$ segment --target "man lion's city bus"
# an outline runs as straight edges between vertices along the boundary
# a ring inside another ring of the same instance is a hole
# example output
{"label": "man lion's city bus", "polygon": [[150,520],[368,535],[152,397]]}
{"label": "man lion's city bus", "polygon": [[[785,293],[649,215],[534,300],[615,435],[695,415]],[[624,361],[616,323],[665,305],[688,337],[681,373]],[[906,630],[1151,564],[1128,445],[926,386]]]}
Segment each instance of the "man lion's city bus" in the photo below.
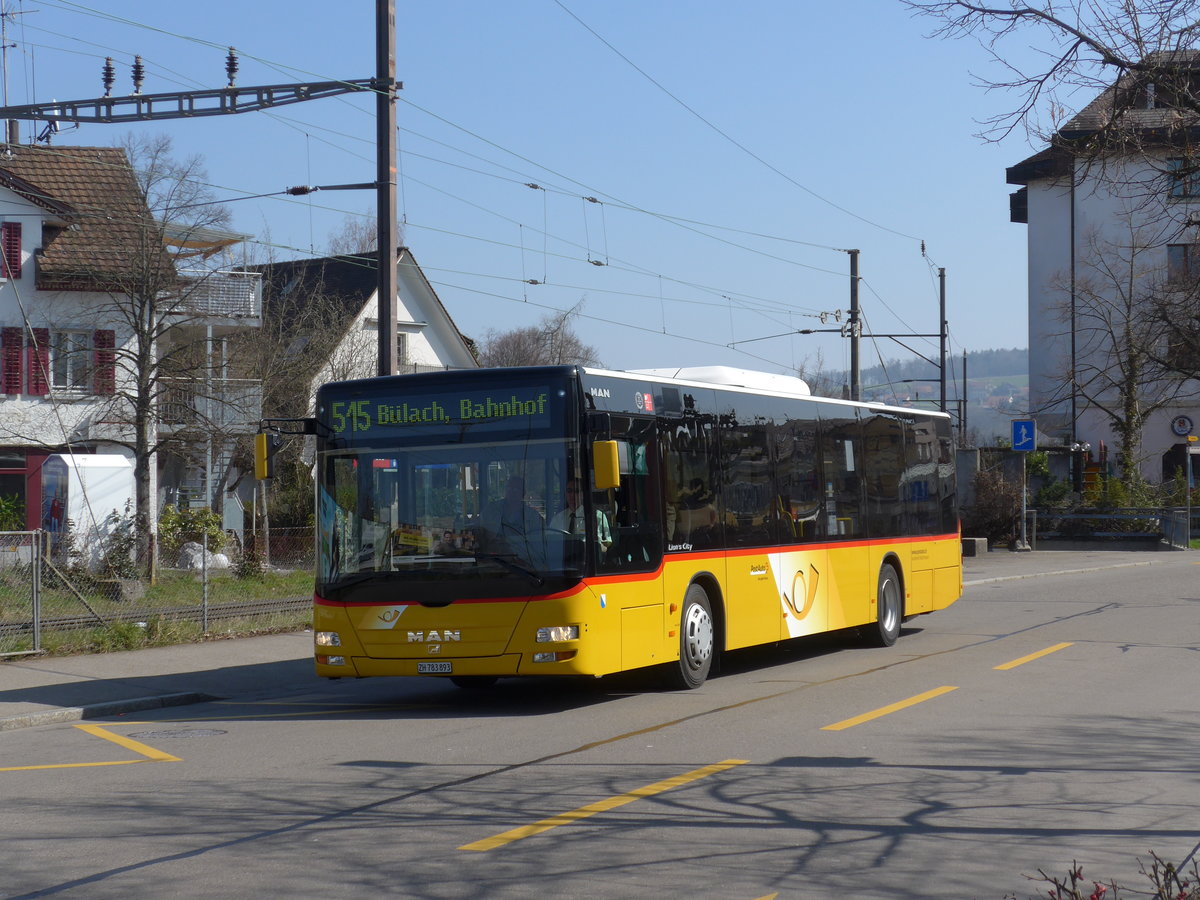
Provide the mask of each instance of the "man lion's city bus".
{"label": "man lion's city bus", "polygon": [[502,676],[594,676],[655,666],[680,689],[701,686],[720,652],[853,627],[881,646],[895,643],[904,619],[947,607],[962,593],[962,572],[950,422],[945,414],[812,397],[800,379],[719,367],[622,372],[564,366],[455,371],[326,383],[317,394],[317,572],[314,627],[317,675],[333,678],[396,675],[448,676],[459,686],[483,686]]}

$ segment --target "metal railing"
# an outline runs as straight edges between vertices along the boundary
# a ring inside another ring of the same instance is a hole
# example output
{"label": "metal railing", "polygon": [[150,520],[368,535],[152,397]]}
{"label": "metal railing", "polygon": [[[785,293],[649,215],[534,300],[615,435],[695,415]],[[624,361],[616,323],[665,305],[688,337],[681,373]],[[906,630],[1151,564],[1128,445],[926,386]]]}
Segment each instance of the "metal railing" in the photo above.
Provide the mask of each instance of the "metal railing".
{"label": "metal railing", "polygon": [[1176,549],[1189,549],[1191,537],[1198,523],[1194,515],[1189,519],[1190,510],[1183,508],[1141,508],[1128,507],[1100,509],[1075,508],[1071,509],[1030,509],[1027,524],[1031,547],[1036,547],[1037,540],[1046,541],[1064,540],[1100,543],[1128,542],[1165,543]]}
{"label": "metal railing", "polygon": [[227,318],[260,318],[262,305],[262,275],[255,272],[234,271],[209,273],[183,273],[184,291],[180,306],[180,310],[194,315]]}
{"label": "metal railing", "polygon": [[159,424],[168,427],[175,426],[204,425],[216,428],[246,427],[253,430],[261,417],[262,397],[262,382],[257,379],[233,379],[223,378],[206,382],[189,379],[163,379],[166,390],[158,405]]}

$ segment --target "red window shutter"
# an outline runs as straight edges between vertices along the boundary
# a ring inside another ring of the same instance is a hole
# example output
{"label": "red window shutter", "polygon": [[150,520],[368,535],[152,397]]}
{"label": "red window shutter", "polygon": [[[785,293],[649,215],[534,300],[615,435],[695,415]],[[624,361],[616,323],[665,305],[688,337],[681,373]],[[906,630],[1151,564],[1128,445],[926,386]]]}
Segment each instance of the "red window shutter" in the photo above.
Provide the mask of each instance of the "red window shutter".
{"label": "red window shutter", "polygon": [[33,340],[27,348],[27,364],[29,372],[28,393],[35,396],[46,396],[49,392],[49,344],[50,338],[49,329],[43,328],[31,328]]}
{"label": "red window shutter", "polygon": [[19,278],[21,274],[22,252],[22,225],[18,222],[5,222],[0,230],[0,253],[2,253],[3,268],[2,275],[6,278]]}
{"label": "red window shutter", "polygon": [[19,327],[4,327],[0,333],[0,378],[2,378],[2,392],[8,394],[20,394],[22,390],[22,357],[24,330]]}
{"label": "red window shutter", "polygon": [[95,331],[93,339],[94,351],[94,394],[111,397],[115,392],[115,332],[109,328]]}

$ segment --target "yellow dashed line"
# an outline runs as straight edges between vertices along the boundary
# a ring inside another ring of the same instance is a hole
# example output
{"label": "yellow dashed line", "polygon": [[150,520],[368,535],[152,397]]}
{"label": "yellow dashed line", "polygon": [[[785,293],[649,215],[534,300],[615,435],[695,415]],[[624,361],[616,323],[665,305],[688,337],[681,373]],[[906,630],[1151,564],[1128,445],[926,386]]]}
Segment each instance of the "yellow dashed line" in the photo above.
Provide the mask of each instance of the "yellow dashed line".
{"label": "yellow dashed line", "polygon": [[858,716],[825,726],[820,730],[837,731],[844,730],[937,697],[956,690],[957,686],[943,686]]}
{"label": "yellow dashed line", "polygon": [[1031,661],[1035,660],[1073,645],[1073,642],[1064,642],[1049,647],[1037,652],[1015,659],[1003,664],[994,667],[995,670],[1009,670]]}
{"label": "yellow dashed line", "polygon": [[519,827],[494,836],[461,846],[459,850],[486,851],[603,812],[619,807],[644,797],[648,797],[746,763],[747,760],[731,759],[695,770],[619,795],[525,826]]}

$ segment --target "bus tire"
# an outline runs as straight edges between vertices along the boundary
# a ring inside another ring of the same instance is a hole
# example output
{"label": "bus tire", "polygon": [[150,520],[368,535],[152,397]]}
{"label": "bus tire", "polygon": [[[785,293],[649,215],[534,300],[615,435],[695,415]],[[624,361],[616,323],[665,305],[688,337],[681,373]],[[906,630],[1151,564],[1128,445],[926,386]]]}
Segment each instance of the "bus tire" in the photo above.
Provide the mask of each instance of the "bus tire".
{"label": "bus tire", "polygon": [[672,688],[688,690],[700,687],[706,680],[712,666],[715,649],[715,627],[707,592],[698,584],[691,584],[687,590],[682,607],[679,632],[680,653],[678,662],[669,667],[669,683]]}
{"label": "bus tire", "polygon": [[870,639],[878,646],[886,647],[894,645],[899,635],[903,612],[902,590],[899,576],[893,565],[885,563],[880,570],[877,588],[877,618],[875,628],[870,631]]}

